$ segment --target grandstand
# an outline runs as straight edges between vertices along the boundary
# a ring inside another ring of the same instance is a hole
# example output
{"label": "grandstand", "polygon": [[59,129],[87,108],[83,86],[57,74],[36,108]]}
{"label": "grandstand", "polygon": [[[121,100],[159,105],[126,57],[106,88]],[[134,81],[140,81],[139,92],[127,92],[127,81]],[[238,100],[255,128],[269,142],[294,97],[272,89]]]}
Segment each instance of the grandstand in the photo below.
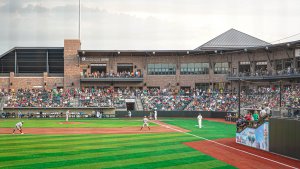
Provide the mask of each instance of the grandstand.
{"label": "grandstand", "polygon": [[[5,107],[95,107],[112,106],[120,110],[141,110],[150,111],[155,108],[165,111],[183,110],[190,111],[238,111],[238,89],[240,85],[243,100],[246,92],[256,91],[260,89],[271,89],[275,98],[280,88],[298,88],[300,73],[300,41],[296,41],[279,44],[271,44],[259,39],[234,29],[231,29],[193,50],[81,50],[79,40],[64,40],[64,47],[15,47],[0,56],[0,89],[10,97],[6,101]],[[30,103],[23,101],[27,98],[32,99]],[[297,103],[290,107],[299,107]],[[267,100],[261,100],[260,105]]]}

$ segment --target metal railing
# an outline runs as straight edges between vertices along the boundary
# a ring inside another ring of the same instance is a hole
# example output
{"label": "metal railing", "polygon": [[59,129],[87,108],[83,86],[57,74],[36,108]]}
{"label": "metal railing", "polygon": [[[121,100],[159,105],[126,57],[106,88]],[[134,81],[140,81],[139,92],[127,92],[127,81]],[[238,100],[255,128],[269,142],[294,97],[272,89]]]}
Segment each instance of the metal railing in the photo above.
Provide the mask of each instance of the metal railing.
{"label": "metal railing", "polygon": [[227,77],[228,80],[232,80],[247,79],[272,79],[289,78],[296,78],[300,77],[300,70],[299,70],[291,68],[287,69],[279,70],[268,71],[264,71],[246,72],[241,72],[237,74],[231,73],[228,74]]}

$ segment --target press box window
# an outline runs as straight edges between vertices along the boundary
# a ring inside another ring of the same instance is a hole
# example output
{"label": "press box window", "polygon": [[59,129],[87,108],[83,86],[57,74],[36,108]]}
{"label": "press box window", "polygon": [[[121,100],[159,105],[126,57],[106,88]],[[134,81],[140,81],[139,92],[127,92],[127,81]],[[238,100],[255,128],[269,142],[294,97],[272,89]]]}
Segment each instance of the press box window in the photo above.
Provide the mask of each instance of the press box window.
{"label": "press box window", "polygon": [[175,75],[176,73],[175,64],[148,64],[148,75]]}
{"label": "press box window", "polygon": [[209,70],[209,63],[183,63],[185,64],[181,64],[180,74],[208,74]]}
{"label": "press box window", "polygon": [[228,72],[229,67],[229,63],[227,62],[222,62],[220,63],[215,63],[214,70],[214,74],[227,74]]}

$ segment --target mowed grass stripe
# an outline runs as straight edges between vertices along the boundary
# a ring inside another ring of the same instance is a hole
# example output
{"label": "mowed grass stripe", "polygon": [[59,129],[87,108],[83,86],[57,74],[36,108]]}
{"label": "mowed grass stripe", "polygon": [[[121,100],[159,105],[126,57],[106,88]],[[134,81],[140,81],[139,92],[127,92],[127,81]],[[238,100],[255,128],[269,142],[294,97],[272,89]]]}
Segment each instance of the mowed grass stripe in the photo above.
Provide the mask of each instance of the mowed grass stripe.
{"label": "mowed grass stripe", "polygon": [[[42,168],[46,166],[48,168],[64,166],[71,166],[83,164],[88,164],[102,162],[100,163],[108,162],[112,162],[112,161],[116,162],[121,160],[125,160],[136,159],[143,157],[144,158],[148,158],[152,156],[166,156],[166,155],[170,156],[174,155],[175,157],[177,153],[184,152],[187,154],[196,152],[192,149],[186,148],[176,149],[164,150],[147,152],[135,153],[119,155],[110,155],[108,154],[103,156],[102,152],[91,154],[85,154],[89,156],[86,156],[78,155],[63,157],[59,158],[59,160],[56,158],[50,158],[42,160],[35,160],[28,164],[26,160],[18,165],[15,165],[11,167],[14,168]],[[49,159],[54,160],[56,161],[49,161]],[[5,167],[10,167],[10,165],[9,165]]]}
{"label": "mowed grass stripe", "polygon": [[59,140],[63,140],[77,138],[81,138],[82,136],[87,137],[96,137],[104,139],[117,138],[115,137],[122,138],[126,138],[129,136],[135,136],[135,138],[142,137],[155,137],[159,135],[168,136],[178,135],[182,135],[182,133],[175,133],[177,132],[171,133],[141,133],[143,132],[136,134],[93,134],[95,135],[87,134],[77,134],[57,135],[29,135],[31,134],[23,135],[14,135],[10,134],[6,135],[0,135],[4,137],[0,137],[0,144],[3,144],[13,142],[18,142],[20,139],[23,142],[27,140],[48,140],[50,139],[55,140],[53,139]]}
{"label": "mowed grass stripe", "polygon": [[[63,152],[72,151],[87,150],[87,151],[91,149],[96,152],[99,151],[101,151],[103,149],[103,145],[89,145],[87,146],[83,146],[67,149],[61,149],[63,148],[57,149],[47,149],[47,148],[39,150],[39,151],[32,149],[34,150],[26,150],[26,154],[30,155],[33,154],[44,152]],[[131,149],[129,148],[136,149],[141,148],[146,147],[144,146],[151,147],[162,146],[162,143],[160,142],[156,143],[149,144],[143,143],[142,143],[138,145],[130,145],[124,146],[120,144],[118,146],[118,144],[111,146],[105,146],[104,148],[108,150],[115,151],[119,150],[120,149]],[[164,141],[163,146],[175,145],[184,145],[177,142],[171,141],[169,142],[165,142]],[[7,155],[15,156],[18,155],[21,150],[20,151],[12,153],[6,154]],[[31,153],[32,152],[34,153]]]}
{"label": "mowed grass stripe", "polygon": [[150,149],[146,146],[148,146],[147,143],[145,147],[136,148],[134,149],[130,149],[127,147],[107,148],[92,149],[88,149],[73,151],[64,151],[56,152],[58,151],[53,152],[39,153],[30,155],[26,155],[10,156],[0,157],[0,161],[4,161],[6,162],[11,161],[24,160],[29,159],[46,158],[63,156],[74,155],[79,155],[79,154],[83,156],[86,154],[96,153],[100,153],[101,155],[105,155],[106,153],[109,155],[114,155],[126,154],[134,152],[134,153],[143,152],[143,153],[148,152],[162,150],[174,150],[176,149],[186,147],[184,146],[173,145],[163,146],[155,146]]}
{"label": "mowed grass stripe", "polygon": [[[190,164],[195,163],[201,161],[203,162],[215,160],[212,157],[204,155],[197,155],[199,156],[194,156],[181,158],[181,157],[177,159],[167,160],[156,162],[151,162],[139,164],[127,165],[123,165],[122,168],[138,169],[142,168],[153,169],[151,168],[166,167],[175,166],[183,164]],[[118,169],[121,167],[117,166],[119,167],[105,167],[105,169]]]}
{"label": "mowed grass stripe", "polygon": [[[4,146],[7,147],[11,146],[15,146],[15,144],[19,144],[20,140],[22,140],[22,144],[26,144],[33,145],[42,143],[43,141],[47,141],[47,143],[63,141],[67,140],[70,141],[75,141],[85,139],[100,139],[99,136],[95,135],[88,135],[83,138],[82,136],[72,137],[66,137],[68,138],[62,137],[56,137],[38,138],[23,138],[17,137],[19,138],[10,141],[0,142],[0,146]],[[101,139],[103,139],[102,137]],[[105,139],[107,139],[106,137]]]}
{"label": "mowed grass stripe", "polygon": [[[107,152],[122,151],[124,150],[125,152],[128,148],[129,150],[132,146],[132,145],[130,146],[119,147],[111,148],[107,148],[103,147],[99,148],[94,148],[96,147],[91,146],[87,149],[81,150],[75,150],[76,151],[83,151],[80,153],[88,153]],[[139,148],[152,147],[159,147],[168,146],[177,145],[177,147],[182,147],[177,144],[173,142],[166,142],[168,143],[164,143],[163,146],[158,143],[159,144],[146,144],[138,146],[134,146],[134,149],[131,150],[138,150]],[[69,149],[64,151],[63,149],[62,149],[58,151],[54,151],[54,156],[58,155],[61,153],[65,153],[74,152],[74,150],[74,149]],[[9,157],[12,159],[14,159],[15,163],[18,159],[22,160],[22,156],[20,159],[18,156],[19,155],[13,155]],[[36,154],[36,152],[33,154],[28,154],[26,155],[31,157],[26,159],[31,159]],[[18,153],[22,152],[26,152],[27,154],[27,151],[22,151],[22,150]],[[48,149],[43,150],[47,152],[48,152]],[[7,159],[4,156],[3,160]],[[38,158],[43,158],[44,157],[40,157]],[[25,162],[29,162],[28,160]],[[14,156],[15,158],[15,159],[13,158]],[[41,160],[40,159],[36,159],[39,160]],[[34,160],[33,162],[35,162]]]}
{"label": "mowed grass stripe", "polygon": [[[87,138],[87,137],[96,138],[99,140],[106,140],[120,138],[120,139],[124,138],[127,139],[129,135],[130,136],[134,136],[134,138],[147,138],[145,137],[151,138],[160,137],[160,135],[163,136],[172,136],[172,134],[159,134],[154,133],[150,134],[135,134],[117,135],[113,134],[107,135],[104,137],[105,135],[100,134],[92,135],[89,134],[85,135],[78,135],[70,137],[68,137],[70,135],[65,135],[67,137],[63,137],[65,136],[63,135],[51,135],[51,137],[46,137],[49,135],[45,135],[45,138],[39,138],[33,137],[36,135],[26,135],[26,137],[21,137],[25,135],[20,135],[16,137],[15,136],[17,135],[7,135],[5,140],[0,140],[0,144],[3,145],[9,145],[9,143],[19,143],[21,140],[23,144],[24,143],[28,142],[32,143],[36,142],[40,143],[40,141],[51,141],[51,140],[55,141],[59,141],[76,139]],[[9,140],[12,138],[14,140]],[[178,133],[173,133],[176,134],[180,134]]]}
{"label": "mowed grass stripe", "polygon": [[198,162],[190,164],[182,164],[174,166],[162,167],[158,167],[158,169],[172,169],[177,168],[181,169],[179,168],[194,169],[200,169],[198,168],[205,169],[222,168],[235,169],[235,167],[229,165],[229,164],[222,162],[218,160],[210,160],[212,161]]}
{"label": "mowed grass stripe", "polygon": [[[137,140],[133,140],[132,142],[121,142],[121,143],[117,141],[113,144],[110,142],[104,144],[91,140],[87,140],[93,144],[86,144],[86,142],[81,142],[78,144],[82,144],[85,146],[73,146],[69,147],[69,148],[64,145],[57,146],[62,143],[57,143],[57,145],[52,145],[56,148],[52,151],[55,152],[62,152],[66,153],[69,152],[73,152],[74,150],[79,151],[83,149],[84,150],[90,153],[92,152],[90,151],[106,151],[115,151],[119,149],[127,149],[133,146],[134,146],[136,150],[137,148],[141,147],[158,147],[162,145],[166,146],[171,144],[174,143],[174,138],[167,137],[165,138],[161,138],[158,140],[153,144],[148,144],[154,141],[153,140],[145,139],[146,140],[141,140],[137,142]],[[0,157],[0,161],[6,161],[4,160],[11,161],[8,159],[15,159],[13,160],[22,159],[25,157],[20,157],[17,154],[21,151],[26,151],[26,154],[31,156],[35,156],[35,158],[37,158],[35,154],[38,154],[36,149],[31,149],[33,153],[27,150],[29,148],[23,149],[25,148],[17,148],[15,153],[11,153],[11,152],[4,157]],[[46,151],[48,152],[52,150],[51,147],[50,147],[46,145],[42,145],[44,146],[40,147],[41,151],[38,152],[42,152]],[[181,139],[186,140],[185,136]],[[178,142],[180,139],[176,138]],[[39,158],[43,158],[43,155],[42,157]]]}
{"label": "mowed grass stripe", "polygon": [[[78,135],[75,137],[66,137],[68,138],[61,137],[57,138],[56,136],[52,137],[47,137],[46,139],[40,138],[39,139],[33,138],[24,139],[20,137],[11,141],[6,141],[2,143],[0,141],[0,147],[1,145],[10,146],[15,146],[16,143],[19,143],[20,139],[22,139],[22,143],[25,144],[33,144],[37,143],[39,144],[43,141],[47,141],[47,143],[55,142],[60,141],[64,141],[66,140],[71,141],[75,141],[83,139],[89,139],[87,138],[93,139],[97,139],[106,140],[109,142],[110,140],[114,140],[117,138],[128,138],[128,136],[123,135],[125,136],[112,135],[109,137],[101,137],[101,135],[85,135],[85,137],[82,137],[82,135]],[[153,137],[157,137],[155,136],[149,136],[150,138]],[[139,138],[136,136],[135,136],[135,137]],[[13,137],[15,136],[10,136]],[[142,135],[141,136],[142,138]]]}
{"label": "mowed grass stripe", "polygon": [[54,139],[55,136],[55,139],[62,138],[62,139],[71,138],[77,138],[83,136],[95,136],[103,138],[113,138],[118,137],[123,138],[121,137],[126,137],[129,135],[135,135],[135,137],[145,137],[149,136],[150,137],[155,134],[156,135],[167,135],[180,134],[178,133],[141,133],[143,132],[136,134],[93,134],[95,135],[89,134],[67,134],[63,135],[61,134],[55,135],[49,134],[51,135],[46,135],[40,134],[42,135],[33,134],[29,134],[21,135],[17,134],[17,135],[10,134],[6,134],[0,135],[0,145],[2,140],[6,142],[9,142],[18,141],[18,139],[22,139],[22,141],[27,138],[39,140],[40,139],[45,139],[45,140],[50,138],[53,139]]}
{"label": "mowed grass stripe", "polygon": [[101,162],[100,160],[97,162],[92,163],[88,164],[83,163],[83,164],[77,163],[79,164],[73,164],[73,166],[67,167],[59,167],[62,168],[79,169],[85,167],[90,169],[95,168],[125,168],[131,166],[139,166],[139,168],[147,168],[142,166],[144,165],[142,164],[153,163],[157,163],[161,162],[163,163],[168,160],[180,161],[181,159],[185,158],[189,158],[203,156],[207,156],[203,154],[202,155],[199,151],[195,151],[193,148],[192,150],[194,151],[188,152],[180,152],[172,154],[161,155],[153,156],[144,156],[137,158],[120,160],[116,161]]}
{"label": "mowed grass stripe", "polygon": [[[26,150],[36,149],[35,150],[48,148],[47,149],[55,148],[58,149],[64,149],[73,148],[78,146],[83,147],[81,146],[91,145],[98,146],[95,144],[96,140],[86,139],[83,138],[78,141],[71,142],[67,144],[63,144],[60,142],[49,142],[51,143],[46,142],[38,144],[34,144],[30,145],[26,144],[22,145],[22,148],[10,147],[3,147],[3,151],[10,151],[12,152],[21,150],[25,151]],[[137,145],[142,144],[149,141],[150,140],[155,140],[155,141],[159,140],[159,142],[167,142],[175,139],[172,137],[157,137],[152,139],[146,138],[140,138],[136,139],[132,137],[131,137],[124,139],[120,139],[116,138],[111,140],[97,140],[98,144],[103,145],[120,145],[120,144],[124,146],[129,145],[135,144],[137,143],[132,143],[133,141],[137,142],[138,141]],[[177,141],[185,141],[189,139],[189,136],[183,136],[179,137],[176,137]],[[62,142],[68,142],[68,140],[66,140]]]}

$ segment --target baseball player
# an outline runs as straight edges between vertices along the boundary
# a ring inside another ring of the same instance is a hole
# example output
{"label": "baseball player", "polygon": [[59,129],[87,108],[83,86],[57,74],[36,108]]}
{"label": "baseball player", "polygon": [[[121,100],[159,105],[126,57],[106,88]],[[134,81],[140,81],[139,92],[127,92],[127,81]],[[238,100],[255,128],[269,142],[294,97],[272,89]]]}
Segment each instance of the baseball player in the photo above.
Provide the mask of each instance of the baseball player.
{"label": "baseball player", "polygon": [[154,115],[154,120],[157,120],[157,110],[155,108]]}
{"label": "baseball player", "polygon": [[70,113],[68,109],[66,112],[66,122],[68,122],[69,117],[69,113]]}
{"label": "baseball player", "polygon": [[131,111],[129,109],[128,113],[128,117],[131,118]]}
{"label": "baseball player", "polygon": [[143,121],[143,125],[140,130],[142,130],[146,125],[150,131],[150,128],[148,123],[149,119],[145,116],[144,115]]}
{"label": "baseball player", "polygon": [[197,116],[198,122],[199,129],[200,128],[202,128],[202,116],[199,112],[198,118]]}
{"label": "baseball player", "polygon": [[15,134],[15,131],[16,129],[20,131],[21,134],[25,134],[22,132],[22,127],[24,122],[22,121],[20,122],[18,122],[13,130],[13,134]]}

